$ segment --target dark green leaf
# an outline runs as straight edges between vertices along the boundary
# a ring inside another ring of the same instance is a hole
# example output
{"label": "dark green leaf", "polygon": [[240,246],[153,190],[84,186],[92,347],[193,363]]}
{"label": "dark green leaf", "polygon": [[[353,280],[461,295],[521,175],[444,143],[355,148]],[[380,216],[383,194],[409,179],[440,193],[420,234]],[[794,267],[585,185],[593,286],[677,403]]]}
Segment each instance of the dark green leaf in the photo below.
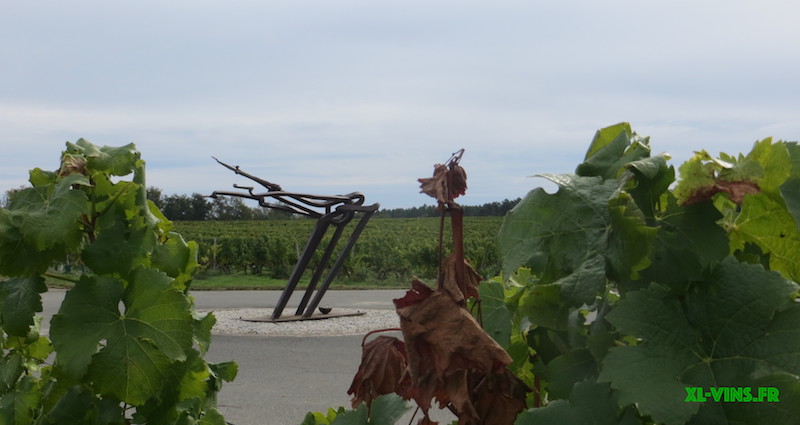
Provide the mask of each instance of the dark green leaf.
{"label": "dark green leaf", "polygon": [[552,281],[574,271],[586,260],[587,252],[602,249],[605,245],[611,218],[608,208],[608,203],[620,186],[616,181],[609,180],[604,182],[598,177],[581,177],[570,175],[546,176],[561,187],[556,194],[548,194],[542,189],[533,190],[506,216],[498,236],[498,246],[503,264],[503,274],[508,277],[521,266],[528,266],[541,275],[543,280]]}
{"label": "dark green leaf", "polygon": [[582,424],[605,425],[638,425],[642,423],[638,420],[630,409],[620,411],[617,405],[616,399],[607,384],[598,383],[591,381],[577,383],[571,393],[569,400],[558,400],[552,401],[544,408],[531,409],[519,415],[515,425],[547,425]]}
{"label": "dark green leaf", "polygon": [[478,288],[481,300],[482,324],[484,330],[502,347],[507,350],[510,341],[512,314],[505,305],[505,290],[502,284],[494,281],[483,281]]}
{"label": "dark green leaf", "polygon": [[[665,288],[655,285],[645,290],[628,293],[608,318],[620,331],[641,338],[642,342],[635,346],[611,348],[604,361],[599,380],[610,382],[612,387],[618,390],[620,405],[636,404],[640,413],[651,416],[654,421],[669,424],[681,424],[687,421],[700,409],[702,417],[715,416],[714,423],[727,423],[739,409],[729,409],[727,405],[721,409],[685,402],[686,386],[710,387],[749,386],[768,376],[778,374],[797,376],[800,372],[800,305],[794,303],[791,296],[799,287],[776,273],[764,271],[760,266],[739,263],[729,258],[717,267],[706,281],[695,284],[690,292],[683,297],[674,296]],[[771,415],[785,418],[779,406],[774,406]]]}
{"label": "dark green leaf", "polygon": [[33,318],[36,312],[42,312],[42,303],[40,294],[47,291],[44,279],[40,276],[32,277],[19,277],[0,282],[0,313],[3,329],[10,335],[24,337],[28,335],[30,326],[34,324]]}

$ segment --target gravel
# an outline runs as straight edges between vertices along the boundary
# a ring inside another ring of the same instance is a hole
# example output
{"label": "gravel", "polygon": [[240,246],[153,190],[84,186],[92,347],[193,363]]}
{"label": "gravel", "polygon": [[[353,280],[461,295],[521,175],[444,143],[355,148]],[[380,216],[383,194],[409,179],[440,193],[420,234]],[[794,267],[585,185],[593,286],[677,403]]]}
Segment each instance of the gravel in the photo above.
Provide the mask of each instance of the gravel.
{"label": "gravel", "polygon": [[[217,320],[212,330],[212,334],[266,336],[329,336],[360,335],[365,334],[373,330],[399,327],[399,318],[394,310],[363,309],[359,310],[351,309],[335,309],[333,313],[354,313],[363,312],[364,315],[339,317],[317,320],[308,320],[276,323],[268,322],[251,322],[243,319],[257,319],[270,317],[273,309],[263,308],[237,308],[235,309],[218,309],[212,311]],[[294,312],[284,312],[283,317],[290,315]],[[201,315],[209,311],[200,310]]]}

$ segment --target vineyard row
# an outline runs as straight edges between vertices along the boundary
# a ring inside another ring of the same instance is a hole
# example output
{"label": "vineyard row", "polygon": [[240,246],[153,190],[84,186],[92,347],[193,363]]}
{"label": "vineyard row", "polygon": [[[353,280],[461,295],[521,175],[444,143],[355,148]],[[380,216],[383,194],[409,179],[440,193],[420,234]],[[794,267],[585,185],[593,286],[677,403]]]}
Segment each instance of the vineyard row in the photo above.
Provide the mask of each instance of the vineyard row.
{"label": "vineyard row", "polygon": [[[260,274],[279,279],[288,279],[316,221],[307,219],[288,219],[263,221],[175,221],[175,230],[188,239],[199,243],[199,260],[203,270],[224,273],[245,273]],[[414,276],[430,279],[435,278],[438,264],[438,237],[440,218],[393,219],[372,218],[342,267],[338,279],[350,281],[402,281]],[[466,217],[465,222],[465,256],[484,277],[495,276],[500,270],[495,239],[502,222],[502,217]],[[315,268],[322,255],[322,248],[327,244],[329,234],[315,254],[309,269]],[[449,232],[449,222],[444,222],[445,240]],[[445,253],[449,252],[449,247],[445,246]]]}

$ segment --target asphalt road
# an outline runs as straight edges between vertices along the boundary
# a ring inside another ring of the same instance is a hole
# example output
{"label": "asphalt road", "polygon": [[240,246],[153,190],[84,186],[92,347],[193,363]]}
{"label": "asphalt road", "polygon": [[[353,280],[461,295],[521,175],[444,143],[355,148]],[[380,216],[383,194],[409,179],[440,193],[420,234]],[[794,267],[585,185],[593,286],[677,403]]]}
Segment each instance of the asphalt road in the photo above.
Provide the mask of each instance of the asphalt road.
{"label": "asphalt road", "polygon": [[[237,425],[298,425],[309,411],[327,411],[327,407],[350,406],[350,398],[346,393],[361,360],[361,336],[313,337],[243,336],[213,335],[211,347],[205,358],[211,362],[236,361],[240,368],[235,382],[225,384],[218,397],[218,406],[228,422]],[[275,307],[281,291],[193,291],[197,309],[270,308]],[[368,290],[364,291],[328,291],[321,305],[335,308],[394,309],[392,299],[400,297],[406,292],[402,290]],[[43,328],[49,327],[49,319],[57,310],[66,291],[51,290],[43,294],[44,316]],[[454,418],[447,411],[432,416],[445,424]],[[290,314],[302,294],[296,292],[285,311]],[[410,412],[397,424],[409,424]]]}

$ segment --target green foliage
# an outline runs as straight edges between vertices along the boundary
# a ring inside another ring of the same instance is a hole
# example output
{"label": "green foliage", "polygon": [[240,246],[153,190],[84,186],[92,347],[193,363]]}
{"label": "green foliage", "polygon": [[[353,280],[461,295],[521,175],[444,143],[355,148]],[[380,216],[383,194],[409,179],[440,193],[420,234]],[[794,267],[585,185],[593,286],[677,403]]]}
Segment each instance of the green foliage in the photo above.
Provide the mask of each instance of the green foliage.
{"label": "green foliage", "polygon": [[378,425],[389,424],[393,424],[405,414],[409,409],[404,400],[398,394],[390,393],[378,397],[372,401],[370,408],[368,409],[366,403],[361,403],[356,409],[350,410],[341,407],[336,410],[330,407],[325,414],[318,412],[309,412],[300,425],[365,425],[374,424]]}
{"label": "green foliage", "polygon": [[[649,139],[636,135],[626,123],[599,130],[575,174],[543,176],[560,186],[554,195],[537,189],[529,193],[507,216],[497,237],[504,277],[481,285],[486,331],[504,345],[514,360],[515,373],[536,389],[532,408],[518,417],[517,424],[580,423],[611,424],[726,424],[795,423],[800,411],[800,306],[796,302],[800,272],[800,151],[794,143],[759,141],[748,155],[713,157],[702,151],[680,167],[680,179],[675,186],[675,173],[666,155],[651,155]],[[779,389],[781,402],[743,403],[686,403],[686,386],[707,388],[772,386]]]}
{"label": "green foliage", "polygon": [[[171,231],[172,225],[145,196],[144,162],[133,144],[120,147],[99,147],[83,140],[67,144],[58,172],[47,172],[37,168],[30,172],[31,187],[13,193],[6,208],[0,209],[0,275],[10,276],[0,283],[0,343],[3,355],[0,359],[0,424],[122,424],[139,423],[166,424],[191,423],[225,425],[214,403],[223,381],[231,381],[236,375],[236,363],[208,364],[202,357],[209,347],[213,315],[198,316],[188,291],[197,263],[198,245]],[[86,271],[68,292],[50,327],[50,339],[39,334],[42,307],[41,294],[47,290],[43,280],[49,267],[69,255],[80,257]],[[132,180],[119,179],[132,174]]]}
{"label": "green foliage", "polygon": [[[288,279],[297,258],[297,253],[302,250],[315,222],[307,219],[287,219],[283,220],[219,221],[175,221],[175,229],[188,238],[199,241],[199,266],[204,270],[228,273],[241,272],[267,275],[276,279]],[[437,240],[440,218],[422,218],[374,218],[370,220],[347,259],[337,279],[344,281],[387,283],[405,282],[410,275],[426,278],[435,278],[438,268]],[[495,276],[500,270],[495,237],[502,223],[502,217],[465,217],[465,256],[482,276]],[[444,231],[449,232],[449,225]]]}

